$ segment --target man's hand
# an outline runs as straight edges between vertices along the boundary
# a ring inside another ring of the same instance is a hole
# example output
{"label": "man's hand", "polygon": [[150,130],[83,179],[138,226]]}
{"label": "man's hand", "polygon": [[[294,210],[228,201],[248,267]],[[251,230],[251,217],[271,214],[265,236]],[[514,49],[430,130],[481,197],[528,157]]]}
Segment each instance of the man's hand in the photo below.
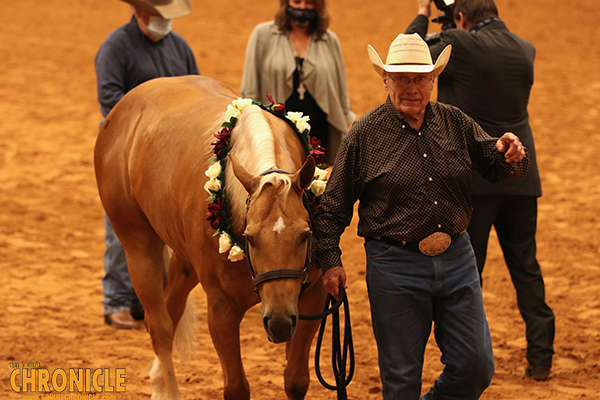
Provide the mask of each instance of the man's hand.
{"label": "man's hand", "polygon": [[505,154],[505,160],[510,163],[513,162],[519,162],[524,158],[526,154],[525,149],[518,137],[514,133],[506,132],[496,143],[496,147],[498,151]]}
{"label": "man's hand", "polygon": [[431,0],[417,0],[418,6],[418,14],[422,14],[428,18],[430,18],[431,14]]}
{"label": "man's hand", "polygon": [[324,286],[327,292],[333,296],[337,300],[339,297],[339,287],[340,283],[344,288],[347,288],[346,281],[346,275],[343,266],[339,266],[326,270],[322,277]]}

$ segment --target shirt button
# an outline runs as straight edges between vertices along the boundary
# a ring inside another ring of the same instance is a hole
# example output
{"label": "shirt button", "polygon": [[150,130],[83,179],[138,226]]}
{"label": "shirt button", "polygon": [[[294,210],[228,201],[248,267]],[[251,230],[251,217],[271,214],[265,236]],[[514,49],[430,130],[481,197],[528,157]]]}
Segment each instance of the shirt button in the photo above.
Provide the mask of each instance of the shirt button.
{"label": "shirt button", "polygon": [[437,205],[439,203],[436,201],[434,201],[434,204]]}
{"label": "shirt button", "polygon": [[438,224],[438,228],[441,228],[443,226],[440,224]]}
{"label": "shirt button", "polygon": [[418,132],[418,135],[421,136],[421,132]]}
{"label": "shirt button", "polygon": [[403,130],[405,127],[405,125],[402,125]]}
{"label": "shirt button", "polygon": [[423,157],[427,157],[427,154],[423,154]]}
{"label": "shirt button", "polygon": [[432,181],[433,180],[432,177],[429,177],[429,181]]}

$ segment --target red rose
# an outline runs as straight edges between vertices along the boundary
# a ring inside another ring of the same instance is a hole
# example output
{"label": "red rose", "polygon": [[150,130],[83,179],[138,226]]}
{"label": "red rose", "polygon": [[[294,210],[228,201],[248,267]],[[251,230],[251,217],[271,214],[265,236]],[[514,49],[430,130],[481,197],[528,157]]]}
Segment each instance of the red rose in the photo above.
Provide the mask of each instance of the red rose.
{"label": "red rose", "polygon": [[213,135],[217,138],[218,141],[229,141],[231,133],[231,129],[229,128],[223,128],[221,131]]}
{"label": "red rose", "polygon": [[320,147],[321,143],[321,142],[318,138],[314,137],[310,137],[309,140],[309,145],[311,148],[312,149],[317,149]]}
{"label": "red rose", "polygon": [[317,197],[312,197],[311,202],[310,210],[313,215],[315,213],[317,209],[320,204],[320,201],[315,198]]}
{"label": "red rose", "polygon": [[324,148],[322,148],[318,150],[316,149],[314,149],[310,151],[310,155],[315,159],[316,165],[320,165],[324,163],[325,155]]}
{"label": "red rose", "polygon": [[230,146],[229,140],[231,133],[231,129],[227,128],[223,128],[222,130],[214,135],[218,140],[210,144],[214,146],[213,151],[215,155],[219,156],[222,151],[226,148]]}
{"label": "red rose", "polygon": [[224,215],[222,211],[224,204],[223,198],[215,198],[215,201],[208,204],[208,213],[206,213],[206,219],[210,224],[213,229],[218,229],[224,219]]}
{"label": "red rose", "polygon": [[271,94],[267,93],[267,97],[270,102],[270,107],[273,112],[285,112],[285,105],[281,103],[275,103],[275,102]]}

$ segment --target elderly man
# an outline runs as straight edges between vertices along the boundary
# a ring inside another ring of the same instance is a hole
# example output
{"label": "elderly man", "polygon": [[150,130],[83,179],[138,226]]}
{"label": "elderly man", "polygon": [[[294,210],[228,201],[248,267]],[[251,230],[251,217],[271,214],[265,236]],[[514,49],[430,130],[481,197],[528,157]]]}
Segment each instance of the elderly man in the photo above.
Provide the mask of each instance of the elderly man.
{"label": "elderly man", "polygon": [[[545,286],[541,269],[536,256],[537,199],[543,193],[537,164],[533,133],[529,123],[528,105],[534,78],[535,46],[528,41],[509,31],[505,23],[498,18],[498,10],[494,0],[456,0],[451,8],[458,28],[443,30],[437,42],[428,43],[433,58],[449,43],[454,44],[453,56],[438,82],[438,101],[457,106],[479,124],[491,135],[509,130],[517,135],[530,152],[530,166],[528,174],[523,180],[490,184],[477,172],[473,171],[472,201],[474,210],[468,230],[471,237],[480,276],[485,265],[490,229],[494,226],[516,293],[517,304],[526,326],[527,351],[526,356],[528,363],[524,373],[536,380],[545,380],[549,378],[554,351],[555,317],[545,298]],[[425,38],[431,13],[431,0],[417,0],[419,13],[408,28],[406,33],[417,33]]]}
{"label": "elderly man", "polygon": [[[177,34],[171,31],[172,19],[185,16],[191,12],[190,0],[123,0],[131,4],[133,15],[130,22],[113,31],[102,44],[95,58],[98,96],[103,117],[107,115],[120,99],[129,91],[143,82],[160,77],[199,74],[194,55],[185,40]],[[119,329],[129,329],[142,326],[137,321],[144,318],[143,309],[134,291],[128,272],[124,249],[113,231],[111,223],[105,215],[105,236],[106,250],[104,256],[105,275],[102,279],[104,298],[104,319],[106,324]]]}
{"label": "elderly man", "polygon": [[341,261],[339,238],[352,219],[354,202],[360,201],[358,235],[364,237],[367,260],[367,282],[375,337],[377,342],[384,400],[419,400],[424,353],[433,322],[435,335],[446,368],[422,399],[477,399],[491,382],[494,366],[491,340],[484,309],[476,262],[467,229],[472,211],[470,185],[472,167],[492,182],[525,177],[529,163],[528,153],[515,134],[505,133],[499,138],[490,137],[470,118],[455,107],[430,101],[435,79],[442,71],[450,58],[451,46],[447,47],[433,64],[427,44],[417,35],[400,35],[391,44],[385,65],[371,45],[367,48],[371,62],[389,95],[385,103],[371,110],[356,121],[342,144],[320,206],[315,215],[318,238],[315,244],[315,262],[322,270],[324,283],[328,292],[337,297],[339,284],[346,286],[346,276]]}

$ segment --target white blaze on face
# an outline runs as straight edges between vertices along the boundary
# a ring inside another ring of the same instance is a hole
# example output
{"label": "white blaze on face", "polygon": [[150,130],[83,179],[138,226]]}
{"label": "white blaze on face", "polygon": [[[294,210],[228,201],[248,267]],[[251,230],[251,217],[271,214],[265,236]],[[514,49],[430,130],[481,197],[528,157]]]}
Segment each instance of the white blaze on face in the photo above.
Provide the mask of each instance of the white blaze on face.
{"label": "white blaze on face", "polygon": [[276,222],[273,228],[273,231],[278,233],[279,235],[281,232],[285,227],[284,221],[283,221],[282,217],[279,217],[279,218]]}

